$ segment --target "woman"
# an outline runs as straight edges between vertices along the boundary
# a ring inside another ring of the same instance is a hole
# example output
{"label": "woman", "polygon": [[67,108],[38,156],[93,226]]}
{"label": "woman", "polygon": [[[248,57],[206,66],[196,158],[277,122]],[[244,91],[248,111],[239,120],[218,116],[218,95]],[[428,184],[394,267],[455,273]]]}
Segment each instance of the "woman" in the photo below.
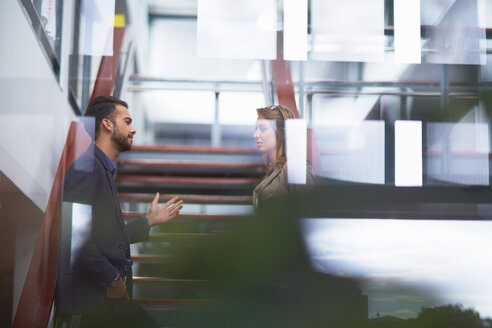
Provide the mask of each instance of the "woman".
{"label": "woman", "polygon": [[[255,133],[253,135],[259,150],[263,155],[263,158],[267,168],[267,174],[255,189],[253,193],[253,206],[255,213],[265,212],[267,210],[273,210],[281,208],[286,205],[295,185],[288,185],[287,180],[287,160],[285,150],[285,121],[288,119],[294,119],[295,115],[289,108],[282,106],[272,106],[257,109],[258,116]],[[314,181],[310,164],[307,161],[307,184],[312,184]]]}

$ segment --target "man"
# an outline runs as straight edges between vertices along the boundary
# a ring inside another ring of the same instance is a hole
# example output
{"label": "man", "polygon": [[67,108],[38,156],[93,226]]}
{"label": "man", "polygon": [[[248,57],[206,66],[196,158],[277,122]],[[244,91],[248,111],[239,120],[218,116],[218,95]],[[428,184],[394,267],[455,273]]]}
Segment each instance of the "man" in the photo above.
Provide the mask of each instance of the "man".
{"label": "man", "polygon": [[[68,208],[71,213],[69,219],[62,219],[62,234],[60,252],[60,267],[55,302],[58,314],[81,315],[81,327],[158,327],[152,318],[137,304],[130,300],[131,292],[131,267],[132,263],[129,244],[148,239],[149,231],[151,226],[169,221],[177,215],[182,207],[182,201],[175,197],[162,206],[158,205],[159,193],[156,194],[148,212],[145,216],[124,224],[121,208],[114,179],[115,167],[113,162],[121,152],[130,150],[136,130],[132,127],[132,118],[125,102],[113,97],[98,97],[89,104],[85,116],[95,118],[95,135],[94,142],[85,153],[76,159],[65,175],[63,186],[63,209]],[[84,207],[89,214],[89,221],[82,215]],[[61,216],[66,218],[66,209]],[[84,226],[83,222],[90,222]]]}

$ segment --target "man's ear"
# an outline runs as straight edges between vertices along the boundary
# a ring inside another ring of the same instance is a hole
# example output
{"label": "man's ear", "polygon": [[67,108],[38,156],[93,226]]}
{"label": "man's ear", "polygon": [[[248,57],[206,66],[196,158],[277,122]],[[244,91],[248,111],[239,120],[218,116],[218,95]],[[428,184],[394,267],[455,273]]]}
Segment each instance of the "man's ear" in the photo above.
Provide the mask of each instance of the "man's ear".
{"label": "man's ear", "polygon": [[112,132],[113,130],[113,124],[110,119],[104,118],[103,118],[101,123],[102,129],[103,129],[108,132]]}

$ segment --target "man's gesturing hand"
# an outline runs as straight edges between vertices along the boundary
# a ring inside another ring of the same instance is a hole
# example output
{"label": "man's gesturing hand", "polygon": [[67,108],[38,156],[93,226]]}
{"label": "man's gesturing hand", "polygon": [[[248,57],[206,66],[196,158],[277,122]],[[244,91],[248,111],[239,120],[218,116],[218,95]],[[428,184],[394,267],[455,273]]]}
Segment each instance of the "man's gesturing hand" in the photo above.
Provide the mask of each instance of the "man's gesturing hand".
{"label": "man's gesturing hand", "polygon": [[177,195],[171,199],[165,204],[160,206],[158,205],[159,197],[159,193],[157,192],[154,199],[151,204],[149,211],[146,215],[150,226],[158,224],[164,223],[172,219],[178,215],[183,206],[183,201],[178,199]]}
{"label": "man's gesturing hand", "polygon": [[107,287],[106,292],[107,297],[113,299],[117,299],[125,297],[125,298],[129,299],[129,297],[126,286],[125,281],[121,278],[119,274],[118,274],[117,278],[118,280],[116,285],[112,287]]}

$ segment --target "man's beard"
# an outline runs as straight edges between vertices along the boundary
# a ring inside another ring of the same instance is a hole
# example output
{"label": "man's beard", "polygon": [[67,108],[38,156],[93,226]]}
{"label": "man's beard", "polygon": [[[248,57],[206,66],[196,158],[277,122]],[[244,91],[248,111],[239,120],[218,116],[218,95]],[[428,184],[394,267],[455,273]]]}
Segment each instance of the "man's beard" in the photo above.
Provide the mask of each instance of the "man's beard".
{"label": "man's beard", "polygon": [[112,142],[113,140],[118,147],[120,152],[128,151],[131,150],[132,145],[129,140],[128,141],[129,136],[122,133],[120,133],[118,129],[117,130],[116,128],[111,136]]}

